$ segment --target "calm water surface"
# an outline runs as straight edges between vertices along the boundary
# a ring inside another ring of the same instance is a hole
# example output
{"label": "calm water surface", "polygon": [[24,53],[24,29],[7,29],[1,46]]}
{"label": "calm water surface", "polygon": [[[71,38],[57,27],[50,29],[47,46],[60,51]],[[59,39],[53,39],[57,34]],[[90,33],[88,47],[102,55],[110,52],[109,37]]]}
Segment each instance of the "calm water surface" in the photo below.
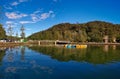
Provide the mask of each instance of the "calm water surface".
{"label": "calm water surface", "polygon": [[41,46],[34,46],[30,47],[22,46],[18,46],[20,47],[1,48],[0,49],[0,79],[120,79],[120,46],[88,46],[88,48],[86,49],[78,49],[72,48],[74,49],[69,49],[61,47],[57,46],[59,47]]}

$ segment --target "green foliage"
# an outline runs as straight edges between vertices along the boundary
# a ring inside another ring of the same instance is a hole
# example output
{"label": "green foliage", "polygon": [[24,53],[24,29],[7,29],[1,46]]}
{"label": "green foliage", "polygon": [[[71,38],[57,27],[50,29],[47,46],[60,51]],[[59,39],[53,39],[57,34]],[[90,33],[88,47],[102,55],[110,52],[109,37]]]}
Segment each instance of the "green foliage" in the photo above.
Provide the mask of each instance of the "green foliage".
{"label": "green foliage", "polygon": [[113,39],[119,40],[117,39],[120,35],[120,25],[116,24],[109,23],[100,21],[92,21],[94,22],[90,22],[82,24],[77,24],[63,23],[56,25],[55,25],[52,27],[44,31],[39,32],[32,35],[28,37],[28,39],[39,40],[66,40],[80,42],[103,42],[103,37],[107,35],[109,37],[109,41],[112,42],[113,42]]}
{"label": "green foliage", "polygon": [[2,39],[6,38],[6,33],[1,24],[0,25],[0,39]]}
{"label": "green foliage", "polygon": [[114,46],[109,46],[108,49],[110,50],[106,51],[106,47],[104,46],[91,46],[86,49],[68,49],[60,47],[49,47],[45,46],[47,47],[41,46],[31,46],[33,47],[28,47],[31,49],[38,52],[42,53],[46,55],[49,55],[52,59],[56,59],[56,60],[65,62],[73,60],[71,61],[75,61],[82,62],[82,61],[94,64],[104,64],[111,63],[113,61],[120,61],[120,53],[118,53],[120,50],[119,46],[118,48],[117,46],[115,51],[114,48]]}

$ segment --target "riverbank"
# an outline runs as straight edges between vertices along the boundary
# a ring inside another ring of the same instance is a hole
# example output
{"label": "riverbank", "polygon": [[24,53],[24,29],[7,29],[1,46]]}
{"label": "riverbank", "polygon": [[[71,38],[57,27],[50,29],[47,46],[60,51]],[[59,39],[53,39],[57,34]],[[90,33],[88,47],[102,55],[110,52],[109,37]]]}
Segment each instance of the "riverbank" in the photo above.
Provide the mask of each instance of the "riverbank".
{"label": "riverbank", "polygon": [[[12,42],[8,42],[4,43],[5,42],[0,42],[0,47],[9,47],[7,46],[11,47],[9,46],[15,46],[28,45],[39,45],[39,44],[30,42],[20,43],[22,42],[16,43]],[[76,44],[85,45],[120,45],[120,43],[79,43],[73,42],[69,44],[71,44],[78,45]],[[49,45],[47,44],[40,44],[42,45]],[[54,45],[56,44],[52,44],[50,45]],[[56,45],[60,45],[62,44],[58,44]],[[64,45],[63,43],[62,45]]]}
{"label": "riverbank", "polygon": [[120,45],[120,43],[97,43],[92,42],[88,43],[71,43],[74,44],[82,44],[85,45],[83,44],[88,45]]}
{"label": "riverbank", "polygon": [[19,43],[9,42],[3,43],[5,42],[0,42],[0,47],[6,47],[17,46],[26,45],[30,45],[27,43]]}

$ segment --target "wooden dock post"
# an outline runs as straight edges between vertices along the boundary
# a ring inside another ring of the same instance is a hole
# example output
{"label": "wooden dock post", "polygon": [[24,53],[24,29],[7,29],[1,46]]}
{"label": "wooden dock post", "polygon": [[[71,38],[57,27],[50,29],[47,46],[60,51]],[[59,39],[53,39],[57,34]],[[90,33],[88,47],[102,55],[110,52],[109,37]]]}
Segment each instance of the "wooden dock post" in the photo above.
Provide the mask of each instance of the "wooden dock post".
{"label": "wooden dock post", "polygon": [[57,41],[55,41],[55,45],[57,45]]}

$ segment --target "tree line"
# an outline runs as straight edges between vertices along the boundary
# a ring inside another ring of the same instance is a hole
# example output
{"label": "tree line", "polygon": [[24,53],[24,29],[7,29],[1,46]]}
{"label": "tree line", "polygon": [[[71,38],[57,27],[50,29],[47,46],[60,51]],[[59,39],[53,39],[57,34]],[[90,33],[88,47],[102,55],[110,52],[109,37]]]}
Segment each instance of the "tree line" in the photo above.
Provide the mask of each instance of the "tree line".
{"label": "tree line", "polygon": [[103,42],[104,40],[103,38],[106,36],[108,36],[108,41],[111,42],[116,42],[114,41],[115,39],[117,43],[118,42],[120,42],[120,25],[118,24],[114,24],[106,22],[100,21],[91,21],[93,22],[84,23],[80,24],[80,23],[73,24],[67,23],[63,23],[55,25],[52,27],[46,30],[35,33],[29,36],[28,39],[37,40],[65,40],[77,42]]}
{"label": "tree line", "polygon": [[[20,38],[19,36],[18,38],[18,33],[16,33],[16,36],[13,36],[14,32],[13,27],[10,25],[9,25],[7,30],[4,29],[2,24],[0,24],[0,39],[7,39],[12,40],[10,39],[15,40]],[[23,40],[25,38],[25,34],[24,30],[25,30],[24,26],[22,25],[20,29],[21,33],[20,35]]]}

